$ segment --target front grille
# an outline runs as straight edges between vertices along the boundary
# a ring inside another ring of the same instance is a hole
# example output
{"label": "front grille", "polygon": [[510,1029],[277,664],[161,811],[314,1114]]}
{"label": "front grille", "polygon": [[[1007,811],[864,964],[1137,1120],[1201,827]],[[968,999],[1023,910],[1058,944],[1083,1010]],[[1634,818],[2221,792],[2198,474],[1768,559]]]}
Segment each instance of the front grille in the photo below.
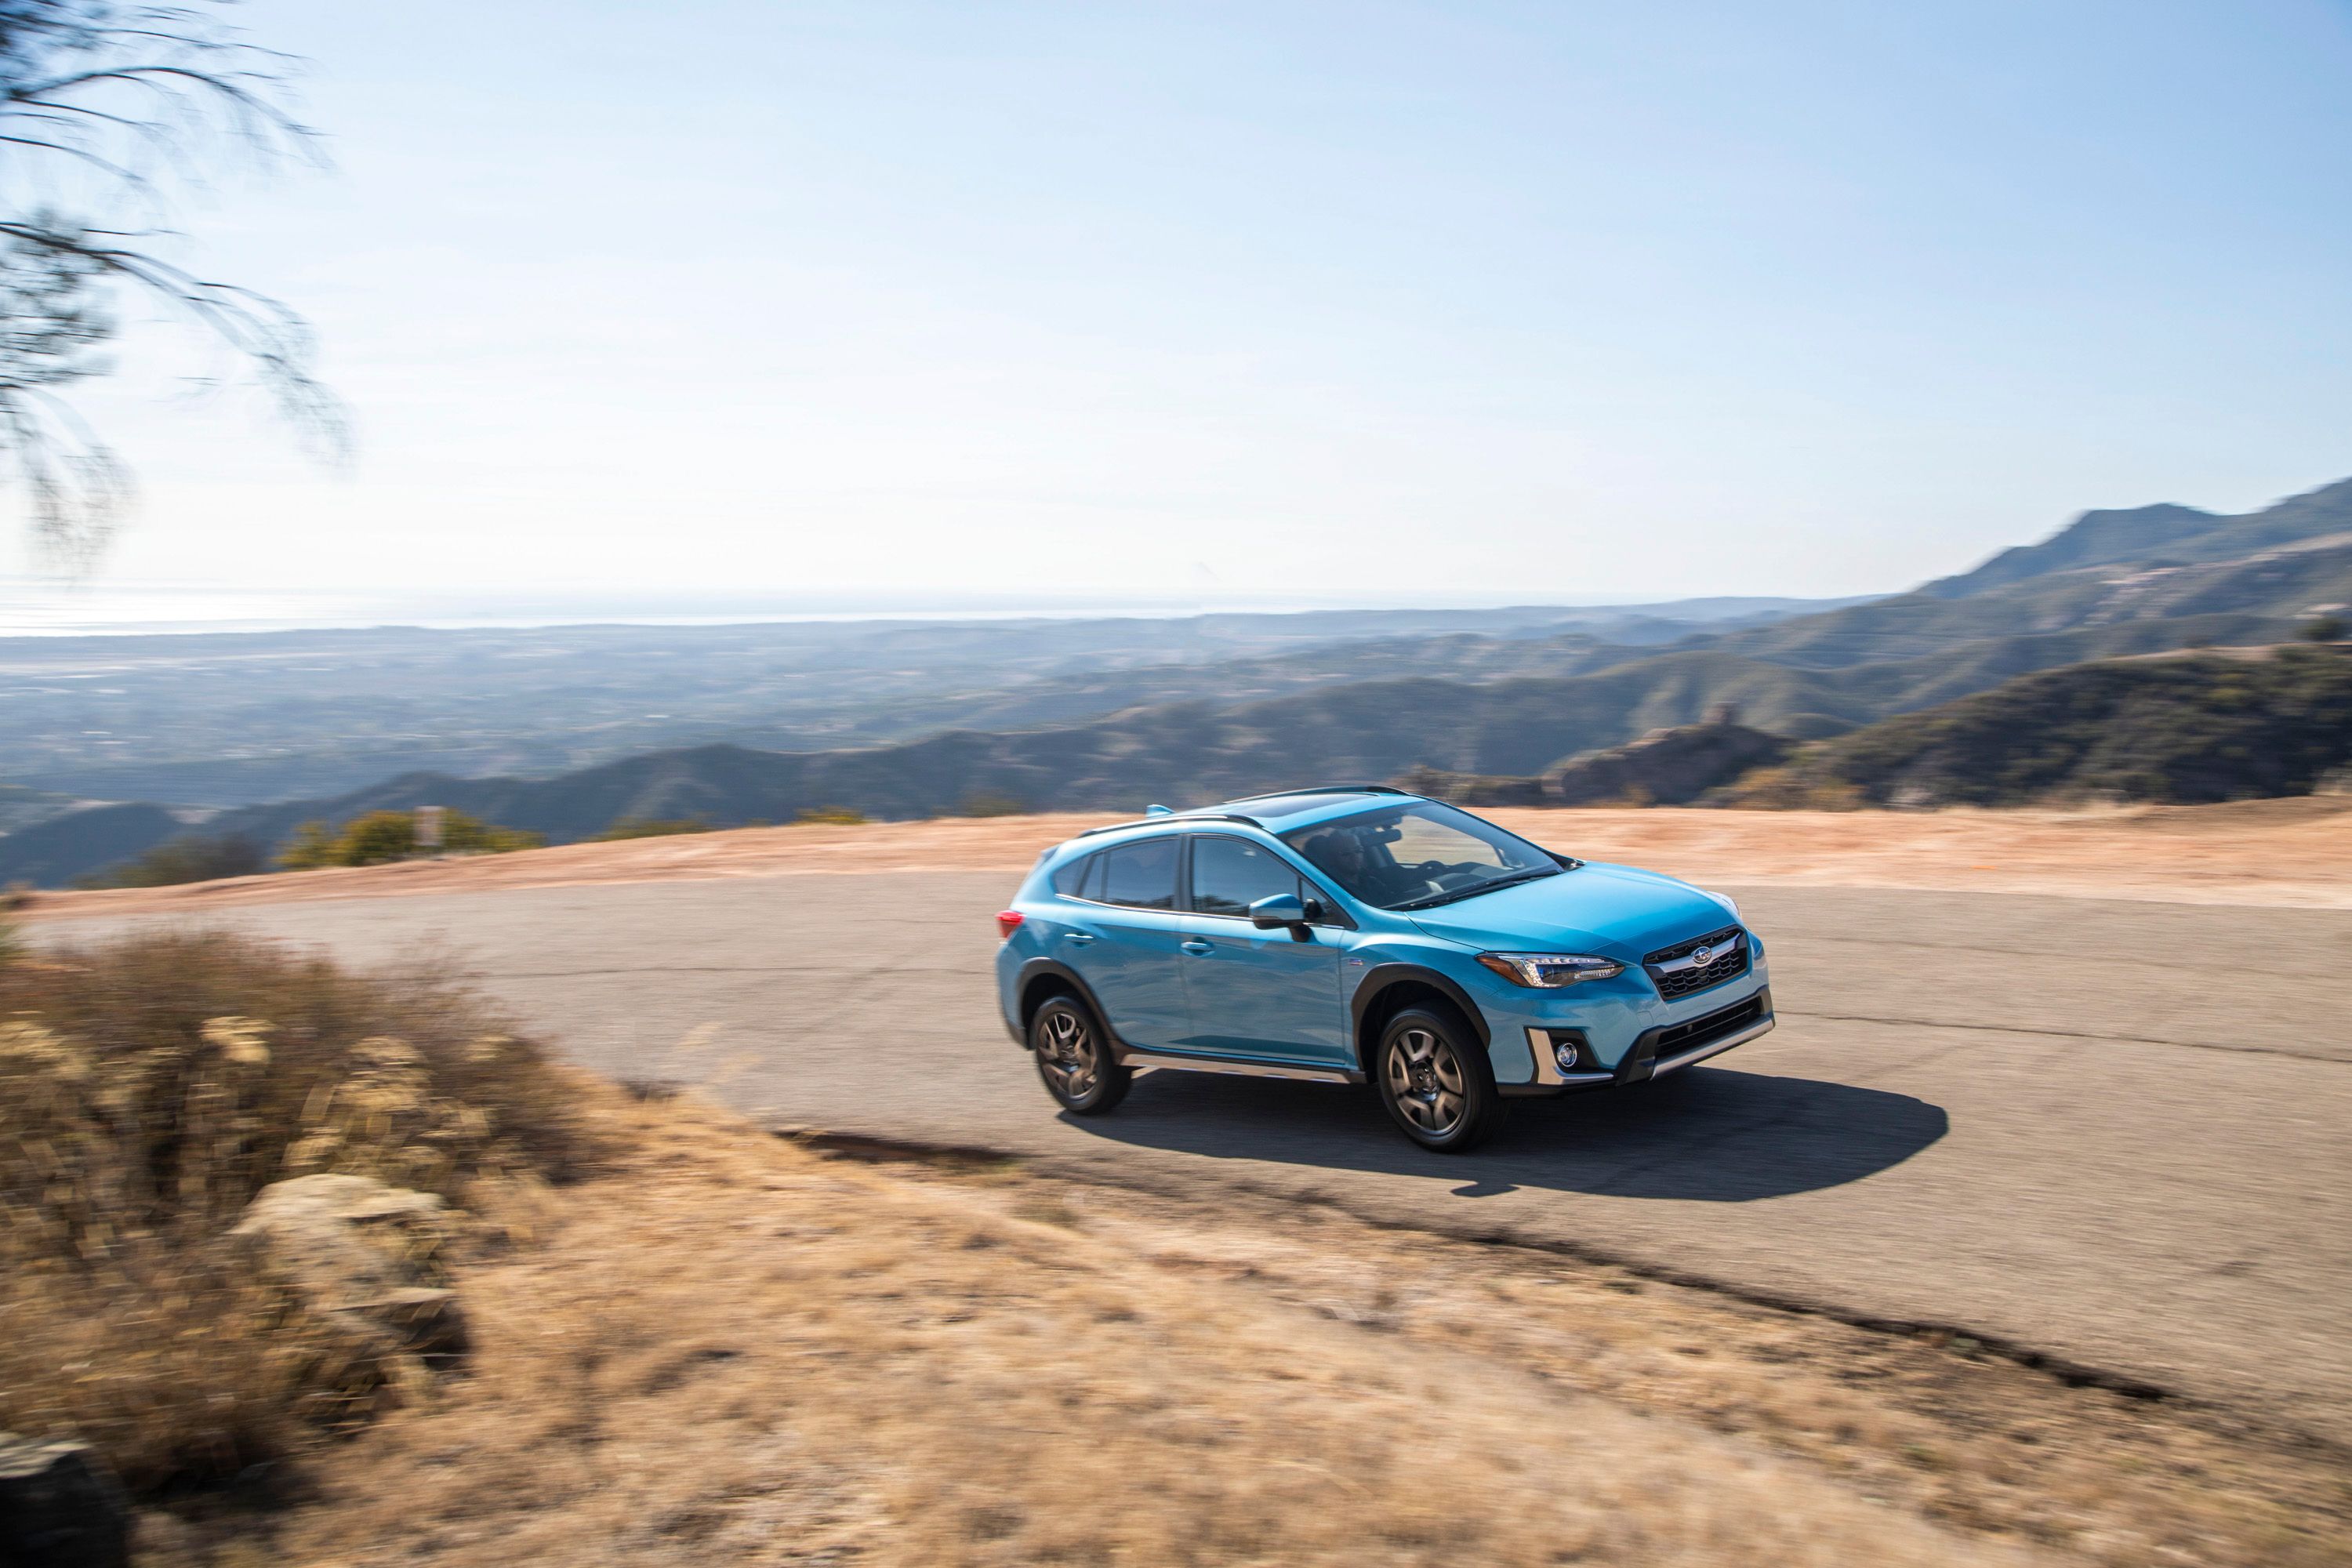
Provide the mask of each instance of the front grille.
{"label": "front grille", "polygon": [[[1664,1000],[1675,1000],[1736,978],[1748,972],[1750,944],[1740,926],[1733,925],[1650,952],[1643,959],[1644,967]],[[1663,968],[1666,964],[1685,958],[1700,946],[1713,948],[1737,941],[1737,945],[1703,967]]]}
{"label": "front grille", "polygon": [[1765,1008],[1761,992],[1745,1001],[1660,1031],[1654,1055],[1661,1060],[1696,1047],[1744,1026],[1760,1017]]}

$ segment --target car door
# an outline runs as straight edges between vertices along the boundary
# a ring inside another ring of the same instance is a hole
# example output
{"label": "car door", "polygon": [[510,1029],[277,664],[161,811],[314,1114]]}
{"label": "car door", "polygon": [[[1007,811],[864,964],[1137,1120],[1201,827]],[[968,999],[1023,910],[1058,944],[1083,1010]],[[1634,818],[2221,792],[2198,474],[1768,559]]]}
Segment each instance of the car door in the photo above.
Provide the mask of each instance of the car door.
{"label": "car door", "polygon": [[1188,1030],[1189,1014],[1180,966],[1181,915],[1177,908],[1181,838],[1169,833],[1107,847],[1094,857],[1083,881],[1061,912],[1068,927],[1058,943],[1063,960],[1087,984],[1118,1038],[1138,1048],[1162,1049],[1175,1047]]}
{"label": "car door", "polygon": [[1309,926],[1302,937],[1290,929],[1258,930],[1245,915],[1251,902],[1276,893],[1330,901],[1272,847],[1237,836],[1200,833],[1190,837],[1189,909],[1182,919],[1183,976],[1192,1020],[1185,1048],[1224,1057],[1347,1065],[1339,983],[1342,930],[1333,925]]}

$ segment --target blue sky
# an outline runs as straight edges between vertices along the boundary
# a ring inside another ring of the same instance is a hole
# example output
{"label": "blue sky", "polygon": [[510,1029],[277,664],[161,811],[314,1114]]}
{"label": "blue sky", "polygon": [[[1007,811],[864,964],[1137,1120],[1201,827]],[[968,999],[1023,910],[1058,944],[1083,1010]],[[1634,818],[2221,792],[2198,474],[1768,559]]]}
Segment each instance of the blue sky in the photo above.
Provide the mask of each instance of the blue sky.
{"label": "blue sky", "polygon": [[180,352],[152,333],[132,344],[123,385],[84,400],[142,474],[142,510],[105,567],[110,581],[819,605],[1047,600],[1445,602],[1871,592],[1959,567],[2090,507],[2168,500],[2238,510],[2352,471],[2352,8],[2334,3],[1827,5],[712,4],[256,4],[242,8],[255,38],[311,58],[305,111],[330,135],[336,172],[225,183],[186,215],[195,262],[282,295],[312,316],[362,439],[348,474],[310,468],[246,401],[159,402]]}

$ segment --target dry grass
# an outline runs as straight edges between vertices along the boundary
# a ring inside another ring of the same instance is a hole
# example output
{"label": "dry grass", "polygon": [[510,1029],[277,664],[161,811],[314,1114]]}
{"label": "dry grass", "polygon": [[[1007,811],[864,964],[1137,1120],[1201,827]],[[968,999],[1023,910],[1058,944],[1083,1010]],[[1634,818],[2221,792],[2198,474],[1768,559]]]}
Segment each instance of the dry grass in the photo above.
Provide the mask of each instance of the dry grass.
{"label": "dry grass", "polygon": [[320,1424],[369,1405],[382,1371],[354,1360],[338,1336],[230,1255],[221,1238],[261,1186],[289,1174],[345,1171],[454,1196],[488,1183],[564,1173],[579,1157],[570,1084],[469,995],[421,974],[361,977],[238,937],[184,932],[133,936],[107,945],[0,964],[0,1428],[89,1438],[133,1486],[223,1475],[299,1450]]}
{"label": "dry grass", "polygon": [[[848,1162],[775,1139],[691,1096],[627,1089],[550,1066],[467,997],[421,976],[358,977],[238,939],[165,934],[0,967],[0,1426],[94,1439],[145,1495],[142,1562],[163,1568],[678,1562],[1885,1564],[2054,1563],[2317,1568],[2352,1556],[2352,1488],[2344,1458],[2237,1419],[2067,1385],[1966,1343],[1890,1337],[1534,1252],[1376,1227],[1317,1205],[1231,1189],[1131,1193],[1013,1163]],[[311,1168],[365,1172],[450,1195],[475,1215],[452,1264],[474,1347],[462,1364],[384,1384],[292,1300],[240,1273],[216,1239],[262,1184]]]}
{"label": "dry grass", "polygon": [[[467,1373],[303,1468],[306,1500],[268,1515],[191,1506],[149,1516],[143,1539],[154,1563],[885,1563],[1959,1564],[2028,1561],[2311,1564],[2341,1560],[2346,1498],[2324,1501],[2326,1468],[1951,1347],[1889,1341],[1543,1257],[1385,1230],[1272,1200],[1202,1201],[1072,1185],[1013,1166],[922,1170],[821,1160],[700,1105],[583,1089],[617,1152],[613,1169],[550,1200],[535,1246],[480,1259],[461,1275],[478,1349]],[[2201,1485],[2155,1469],[2156,1458],[2196,1467]]]}
{"label": "dry grass", "polygon": [[[1538,842],[1594,859],[1626,861],[1706,882],[1905,888],[2352,908],[2352,797],[2339,795],[2189,807],[1904,811],[1791,811],[1497,808],[1484,814]],[[1008,889],[1041,850],[1115,816],[1065,815],[752,829],[562,847],[520,853],[243,879],[169,888],[31,894],[27,912],[38,918],[198,910],[242,905],[546,887],[821,873],[988,871],[1004,875]]]}

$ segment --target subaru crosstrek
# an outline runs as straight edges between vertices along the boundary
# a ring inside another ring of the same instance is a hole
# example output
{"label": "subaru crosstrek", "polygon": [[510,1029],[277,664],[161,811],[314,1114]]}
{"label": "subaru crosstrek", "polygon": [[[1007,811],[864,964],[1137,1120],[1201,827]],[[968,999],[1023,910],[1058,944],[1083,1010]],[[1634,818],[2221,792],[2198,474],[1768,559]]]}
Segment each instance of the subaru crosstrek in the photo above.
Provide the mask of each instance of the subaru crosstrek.
{"label": "subaru crosstrek", "polygon": [[1093,830],[1045,852],[1001,915],[998,970],[1003,1016],[1056,1101],[1075,1115],[1111,1111],[1141,1068],[1175,1068],[1371,1085],[1403,1133],[1431,1150],[1466,1151],[1495,1130],[1507,1100],[1640,1083],[1756,1039],[1774,1025],[1764,953],[1730,897],[1634,868],[1592,863],[1544,849],[1454,805],[1381,785],[1325,785],[1259,796]]}

